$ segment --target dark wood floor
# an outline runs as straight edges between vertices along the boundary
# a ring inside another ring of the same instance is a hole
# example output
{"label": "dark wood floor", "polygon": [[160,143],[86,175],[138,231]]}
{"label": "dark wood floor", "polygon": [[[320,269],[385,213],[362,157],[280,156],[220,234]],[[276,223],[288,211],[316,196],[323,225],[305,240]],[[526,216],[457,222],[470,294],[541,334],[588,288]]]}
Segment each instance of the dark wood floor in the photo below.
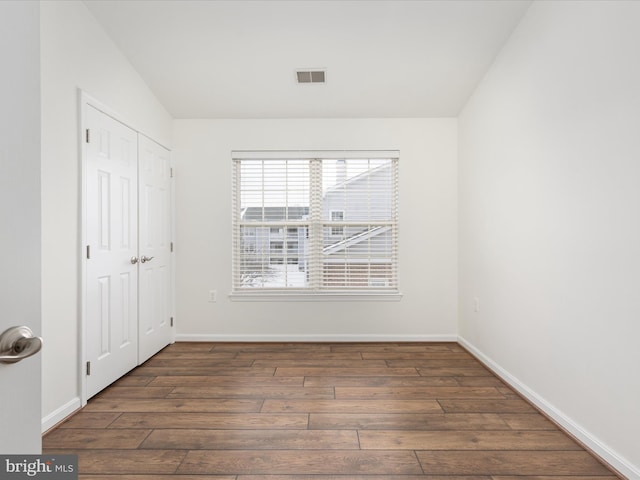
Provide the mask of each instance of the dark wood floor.
{"label": "dark wood floor", "polygon": [[326,479],[465,480],[612,480],[617,477],[553,425],[455,343],[431,344],[271,344],[178,343],[170,346],[88,402],[86,407],[43,438],[45,453],[78,453],[81,480],[207,480],[322,480]]}

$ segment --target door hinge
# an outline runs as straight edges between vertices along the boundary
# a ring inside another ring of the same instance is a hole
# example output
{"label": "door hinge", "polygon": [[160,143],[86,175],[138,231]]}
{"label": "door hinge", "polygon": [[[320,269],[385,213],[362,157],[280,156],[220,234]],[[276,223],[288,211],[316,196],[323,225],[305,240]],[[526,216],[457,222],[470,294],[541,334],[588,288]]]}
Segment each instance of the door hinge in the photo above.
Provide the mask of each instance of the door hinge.
{"label": "door hinge", "polygon": [[173,242],[170,242],[170,252],[173,252],[174,250],[174,246]]}
{"label": "door hinge", "polygon": [[170,317],[170,326],[173,327],[174,325],[174,318],[172,317]]}
{"label": "door hinge", "polygon": [[90,129],[86,129],[85,133],[85,137],[86,143],[90,143]]}
{"label": "door hinge", "polygon": [[87,245],[86,248],[86,258],[88,259],[92,258],[90,256],[90,245]]}
{"label": "door hinge", "polygon": [[173,178],[174,177],[173,168],[170,168],[170,178]]}
{"label": "door hinge", "polygon": [[88,361],[86,363],[86,375],[89,376],[91,375],[91,363],[92,362]]}

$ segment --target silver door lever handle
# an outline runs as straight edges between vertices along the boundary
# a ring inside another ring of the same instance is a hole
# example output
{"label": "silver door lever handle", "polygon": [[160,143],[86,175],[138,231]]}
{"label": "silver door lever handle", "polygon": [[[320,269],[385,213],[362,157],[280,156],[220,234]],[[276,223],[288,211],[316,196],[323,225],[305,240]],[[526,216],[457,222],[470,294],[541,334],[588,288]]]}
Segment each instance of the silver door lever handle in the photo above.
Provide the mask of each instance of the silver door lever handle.
{"label": "silver door lever handle", "polygon": [[25,326],[15,326],[4,331],[0,336],[0,363],[15,363],[23,359],[33,355],[40,351],[43,343],[42,338],[34,336],[30,328]]}
{"label": "silver door lever handle", "polygon": [[145,263],[150,261],[155,257],[153,256],[149,257],[144,256],[140,257],[140,263]]}

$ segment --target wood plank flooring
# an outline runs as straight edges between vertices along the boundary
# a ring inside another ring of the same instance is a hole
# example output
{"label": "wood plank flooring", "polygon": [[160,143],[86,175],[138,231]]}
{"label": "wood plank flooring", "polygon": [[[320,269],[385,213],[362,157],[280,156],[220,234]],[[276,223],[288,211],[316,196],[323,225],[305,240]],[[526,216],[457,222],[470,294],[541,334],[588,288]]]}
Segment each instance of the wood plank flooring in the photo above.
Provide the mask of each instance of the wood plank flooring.
{"label": "wood plank flooring", "polygon": [[87,406],[43,438],[44,453],[78,453],[80,479],[85,480],[419,480],[615,480],[614,474],[558,429],[455,343],[359,344],[278,344],[178,343],[168,347],[89,401]]}

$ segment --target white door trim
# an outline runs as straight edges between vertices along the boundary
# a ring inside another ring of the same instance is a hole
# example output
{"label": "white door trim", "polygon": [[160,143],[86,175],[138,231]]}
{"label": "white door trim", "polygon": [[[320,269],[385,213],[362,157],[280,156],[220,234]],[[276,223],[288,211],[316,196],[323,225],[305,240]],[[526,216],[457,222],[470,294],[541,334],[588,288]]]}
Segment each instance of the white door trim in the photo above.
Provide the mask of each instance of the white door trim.
{"label": "white door trim", "polygon": [[[87,106],[92,107],[96,109],[133,130],[138,134],[146,137],[165,148],[171,150],[160,142],[145,134],[131,122],[83,90],[78,88],[78,116],[79,120],[78,145],[80,164],[80,201],[79,222],[81,226],[79,230],[80,250],[78,297],[79,301],[78,310],[80,318],[78,336],[79,350],[78,354],[79,362],[77,370],[78,385],[80,394],[80,406],[85,407],[88,399],[86,374],[87,350],[86,342],[87,326],[87,299],[86,290],[87,280],[86,276],[87,214],[87,204],[86,197],[87,193],[86,176],[87,146],[86,138],[87,122]],[[172,269],[171,291],[170,295],[173,299],[174,293],[173,271]],[[170,209],[172,214],[170,220],[173,226],[173,203]]]}

